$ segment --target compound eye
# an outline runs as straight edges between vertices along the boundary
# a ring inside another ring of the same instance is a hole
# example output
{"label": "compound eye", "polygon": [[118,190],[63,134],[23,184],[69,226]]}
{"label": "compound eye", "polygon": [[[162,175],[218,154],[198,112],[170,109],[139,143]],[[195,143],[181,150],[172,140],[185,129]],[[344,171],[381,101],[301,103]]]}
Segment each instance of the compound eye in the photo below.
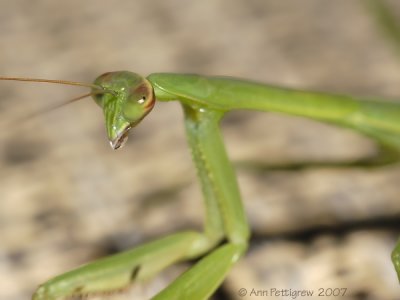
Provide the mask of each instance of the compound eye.
{"label": "compound eye", "polygon": [[154,106],[155,100],[155,98],[153,89],[151,85],[147,80],[143,80],[141,83],[132,89],[130,99],[134,101],[146,110],[152,110],[150,109]]}

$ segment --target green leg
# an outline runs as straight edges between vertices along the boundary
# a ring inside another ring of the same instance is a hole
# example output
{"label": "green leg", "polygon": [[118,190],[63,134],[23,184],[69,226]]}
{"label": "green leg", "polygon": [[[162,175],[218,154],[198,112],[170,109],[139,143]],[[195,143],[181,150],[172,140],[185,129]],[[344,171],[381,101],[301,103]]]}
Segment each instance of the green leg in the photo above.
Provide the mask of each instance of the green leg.
{"label": "green leg", "polygon": [[96,261],[56,277],[41,285],[33,296],[33,300],[48,300],[63,299],[73,296],[100,295],[120,290],[135,282],[139,282],[153,277],[162,270],[176,262],[199,257],[210,251],[225,238],[228,243],[219,247],[201,260],[192,268],[183,274],[164,290],[159,293],[154,299],[191,299],[196,300],[207,299],[216,289],[232,266],[246,250],[249,233],[233,169],[226,155],[219,130],[219,119],[223,114],[185,107],[186,124],[187,134],[202,186],[206,207],[205,230],[203,234],[195,232],[183,232],[166,237],[125,252]]}
{"label": "green leg", "polygon": [[196,265],[183,274],[170,285],[153,298],[153,300],[176,299],[192,299],[197,300],[204,299],[208,299],[211,295],[218,287],[224,279],[231,268],[245,251],[245,247],[235,244],[229,243],[218,248],[198,262]]}
{"label": "green leg", "polygon": [[[170,285],[156,296],[152,300],[173,299],[189,299],[198,300],[207,299],[218,287],[235,262],[243,255],[247,248],[249,229],[245,217],[234,171],[227,157],[220,133],[219,122],[223,114],[219,112],[209,111],[203,108],[184,106],[186,131],[189,143],[202,185],[207,209],[212,208],[219,209],[227,243],[217,248],[201,260],[193,267],[179,277]],[[213,224],[210,219],[207,224]]]}
{"label": "green leg", "polygon": [[97,295],[106,294],[110,292],[121,290],[125,288],[134,282],[139,282],[150,278],[154,276],[162,270],[178,261],[198,256],[208,250],[216,241],[206,240],[203,235],[195,232],[182,232],[145,244],[134,249],[101,259],[83,266],[54,278],[41,285],[37,290],[33,296],[33,300],[43,300],[64,299],[72,296]]}
{"label": "green leg", "polygon": [[392,253],[392,261],[395,267],[399,280],[400,282],[400,241],[399,239],[395,248]]}

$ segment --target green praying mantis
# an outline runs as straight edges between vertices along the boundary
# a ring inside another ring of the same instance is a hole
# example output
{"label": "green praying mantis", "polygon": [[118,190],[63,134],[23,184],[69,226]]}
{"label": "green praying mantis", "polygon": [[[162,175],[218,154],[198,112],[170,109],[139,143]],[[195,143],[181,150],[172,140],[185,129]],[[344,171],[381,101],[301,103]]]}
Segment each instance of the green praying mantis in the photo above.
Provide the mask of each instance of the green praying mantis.
{"label": "green praying mantis", "polygon": [[[90,93],[71,100],[78,100],[90,95],[103,110],[108,138],[113,149],[121,148],[127,140],[129,130],[140,123],[154,106],[156,101],[179,101],[183,108],[186,134],[203,192],[205,207],[205,223],[203,232],[187,231],[170,235],[125,252],[98,260],[56,277],[39,286],[33,296],[33,300],[50,300],[106,294],[123,289],[133,283],[143,281],[153,277],[169,266],[181,261],[200,258],[194,266],[182,274],[152,299],[188,299],[199,300],[209,298],[222,282],[231,268],[246,253],[250,232],[244,211],[234,170],[225,150],[220,131],[219,122],[227,112],[234,110],[252,110],[284,113],[313,119],[353,129],[375,140],[384,149],[398,158],[400,153],[400,103],[384,101],[374,101],[352,97],[287,89],[233,78],[163,73],[151,74],[146,78],[126,70],[102,74],[91,84],[64,81],[37,79],[0,77],[0,80],[10,80],[48,82],[84,86],[91,89]],[[392,261],[400,279],[400,241],[392,252]]]}

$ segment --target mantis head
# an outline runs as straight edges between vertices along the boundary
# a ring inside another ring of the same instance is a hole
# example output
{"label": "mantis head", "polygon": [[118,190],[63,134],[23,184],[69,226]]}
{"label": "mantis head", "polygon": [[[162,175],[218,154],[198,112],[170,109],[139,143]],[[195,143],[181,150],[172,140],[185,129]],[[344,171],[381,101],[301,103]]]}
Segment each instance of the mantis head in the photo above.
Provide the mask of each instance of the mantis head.
{"label": "mantis head", "polygon": [[101,88],[106,93],[99,93],[99,88],[93,88],[91,94],[97,104],[102,108],[104,113],[107,133],[110,144],[113,149],[117,149],[122,147],[128,138],[128,133],[130,129],[138,124],[153,108],[155,103],[155,97],[153,89],[149,81],[137,74],[126,71],[119,71],[117,72],[108,72],[96,78],[94,85]]}
{"label": "mantis head", "polygon": [[111,145],[113,149],[121,148],[127,140],[129,129],[137,125],[152,109],[155,103],[155,96],[152,86],[148,80],[135,73],[124,71],[106,73],[96,78],[93,84],[72,81],[18,77],[8,77],[0,76],[0,80],[17,81],[40,83],[48,83],[87,87],[91,88],[91,92],[68,100],[62,103],[49,106],[39,111],[28,115],[23,119],[28,119],[46,112],[52,111],[70,103],[92,96],[97,104],[103,109],[106,123],[107,134]]}

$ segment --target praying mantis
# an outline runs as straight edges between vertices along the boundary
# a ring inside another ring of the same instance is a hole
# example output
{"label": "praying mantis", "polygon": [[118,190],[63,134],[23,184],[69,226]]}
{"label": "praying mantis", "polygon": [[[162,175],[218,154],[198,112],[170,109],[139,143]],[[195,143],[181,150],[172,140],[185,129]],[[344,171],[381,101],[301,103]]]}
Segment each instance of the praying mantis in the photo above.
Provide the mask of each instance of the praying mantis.
{"label": "praying mantis", "polygon": [[[90,93],[71,100],[78,100],[91,95],[103,111],[108,139],[113,150],[121,148],[127,140],[129,131],[140,123],[153,108],[156,101],[179,101],[183,108],[186,134],[201,185],[205,204],[205,223],[203,232],[188,231],[173,234],[124,252],[98,260],[56,277],[39,286],[33,296],[32,300],[52,300],[106,294],[123,289],[133,283],[143,281],[153,277],[167,267],[182,260],[201,259],[152,299],[190,299],[199,300],[209,298],[222,282],[234,264],[246,253],[250,232],[241,200],[239,189],[233,167],[226,153],[219,126],[219,122],[227,112],[234,110],[253,110],[284,113],[309,118],[339,126],[350,128],[375,140],[384,150],[394,154],[397,160],[400,150],[400,103],[360,99],[353,97],[287,89],[233,78],[181,74],[157,73],[144,77],[128,71],[108,72],[100,76],[91,84],[52,80],[0,77],[0,80],[12,80],[46,82],[85,86],[91,89]],[[392,252],[392,260],[400,280],[400,241]]]}

